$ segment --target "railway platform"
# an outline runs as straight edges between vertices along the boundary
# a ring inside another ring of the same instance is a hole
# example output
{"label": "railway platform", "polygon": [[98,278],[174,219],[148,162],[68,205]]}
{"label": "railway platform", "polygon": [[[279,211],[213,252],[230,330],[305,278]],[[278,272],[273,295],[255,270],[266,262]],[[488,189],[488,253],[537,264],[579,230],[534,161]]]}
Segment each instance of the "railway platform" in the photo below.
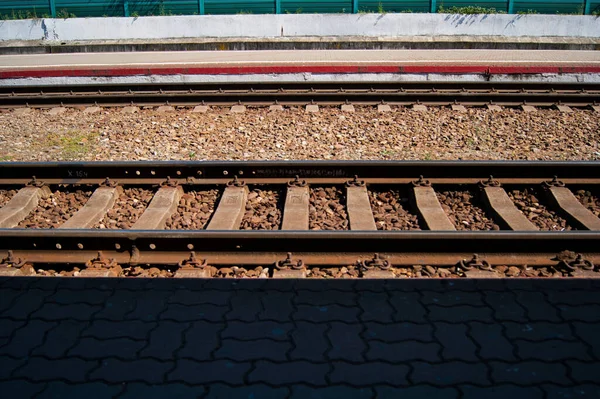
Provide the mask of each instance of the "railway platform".
{"label": "railway platform", "polygon": [[597,375],[600,350],[597,337],[600,332],[599,280],[432,280],[358,281],[192,280],[104,279],[10,278],[0,280],[0,388],[6,397],[21,398],[85,397],[90,398],[399,398],[598,398],[600,391]]}
{"label": "railway platform", "polygon": [[219,51],[185,52],[87,53],[61,54],[7,55],[0,56],[0,86],[122,84],[171,83],[297,82],[392,82],[431,81],[482,82],[487,81],[510,82],[536,81],[553,82],[597,82],[600,78],[600,53],[596,51],[524,50],[359,50],[315,51],[308,50],[284,51]]}

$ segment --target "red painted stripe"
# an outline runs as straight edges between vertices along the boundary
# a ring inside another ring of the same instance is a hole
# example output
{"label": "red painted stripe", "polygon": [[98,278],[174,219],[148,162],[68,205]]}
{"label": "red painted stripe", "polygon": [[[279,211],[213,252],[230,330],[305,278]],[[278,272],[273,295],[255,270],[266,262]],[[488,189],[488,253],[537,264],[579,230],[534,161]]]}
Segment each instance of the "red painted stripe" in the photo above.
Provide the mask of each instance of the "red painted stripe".
{"label": "red painted stripe", "polygon": [[551,73],[600,73],[600,66],[501,66],[457,65],[425,65],[421,66],[379,65],[362,66],[358,65],[337,65],[309,66],[285,66],[219,67],[164,67],[132,68],[122,67],[95,69],[37,69],[0,71],[0,79],[18,78],[79,77],[153,75],[233,75],[256,74],[280,74],[303,73],[324,74],[387,73],[425,73],[458,74],[470,73],[481,74],[528,74]]}

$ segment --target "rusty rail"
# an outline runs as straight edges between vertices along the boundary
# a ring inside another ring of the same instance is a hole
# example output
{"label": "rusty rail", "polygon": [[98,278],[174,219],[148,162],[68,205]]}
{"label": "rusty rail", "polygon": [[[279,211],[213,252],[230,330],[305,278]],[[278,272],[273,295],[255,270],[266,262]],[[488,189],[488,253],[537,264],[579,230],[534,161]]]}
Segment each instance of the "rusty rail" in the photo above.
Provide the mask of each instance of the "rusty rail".
{"label": "rusty rail", "polygon": [[[65,228],[50,230],[0,228],[0,264],[40,263],[45,264],[180,265],[193,274],[195,265],[277,265],[285,270],[280,275],[294,275],[297,259],[301,264],[300,270],[312,266],[337,266],[374,263],[385,272],[387,265],[410,267],[421,265],[444,267],[459,265],[468,273],[474,267],[484,270],[491,265],[517,265],[530,267],[576,265],[595,271],[600,261],[600,230],[595,230],[599,219],[590,212],[573,211],[576,199],[569,197],[571,187],[600,188],[600,162],[488,162],[474,161],[392,162],[388,161],[276,162],[110,162],[0,163],[0,188],[4,185],[31,190],[58,184],[98,184],[98,190],[110,191],[121,185],[154,185],[160,187],[148,212],[160,212],[160,218],[149,214],[145,218],[157,223],[139,223],[130,230],[97,230],[85,228]],[[421,227],[439,231],[374,231],[366,187],[380,185],[404,188],[408,193],[423,188],[435,199],[435,186],[448,184],[481,190],[490,212],[510,230],[503,231],[440,231],[436,226],[449,221],[441,208],[432,213],[415,194],[415,213],[428,215]],[[542,232],[525,223],[513,221],[515,212],[502,188],[503,184],[534,185],[547,189],[550,199],[558,189],[570,201],[555,201],[556,208],[586,231]],[[297,230],[269,231],[237,231],[249,184],[274,184],[280,184],[288,191],[283,212],[286,225]],[[351,231],[306,231],[308,188],[313,184],[346,184]],[[208,230],[165,231],[162,221],[175,211],[182,187],[219,186],[229,194],[222,196]],[[80,220],[88,213],[97,221],[100,210],[79,213]],[[178,195],[157,195],[169,190]],[[75,226],[90,226],[84,219]],[[571,254],[564,260],[564,250]],[[527,229],[519,230],[521,225],[527,225]]]}
{"label": "rusty rail", "polygon": [[255,106],[282,105],[339,105],[343,104],[366,105],[386,104],[397,105],[425,104],[430,105],[448,105],[457,104],[473,106],[492,104],[507,106],[517,106],[525,104],[544,107],[556,105],[583,107],[600,103],[600,85],[591,83],[564,84],[560,83],[539,83],[463,82],[459,83],[437,82],[412,82],[390,83],[373,82],[361,83],[322,83],[312,82],[308,84],[296,83],[257,83],[162,85],[148,85],[126,86],[102,85],[35,87],[0,87],[0,108],[30,107],[87,106],[117,107],[130,105],[141,106],[187,106],[204,105],[229,106],[240,104]]}

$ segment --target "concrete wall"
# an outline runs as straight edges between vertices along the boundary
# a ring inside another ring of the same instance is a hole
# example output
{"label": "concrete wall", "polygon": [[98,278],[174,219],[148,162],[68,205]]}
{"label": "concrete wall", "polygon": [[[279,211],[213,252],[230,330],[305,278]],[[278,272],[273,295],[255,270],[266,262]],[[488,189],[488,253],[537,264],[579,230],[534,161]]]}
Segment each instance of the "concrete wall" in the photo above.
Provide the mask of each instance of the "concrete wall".
{"label": "concrete wall", "polygon": [[264,38],[274,37],[347,36],[380,37],[384,38],[408,36],[493,36],[516,37],[565,37],[600,38],[600,18],[592,16],[483,14],[479,15],[420,14],[301,14],[292,15],[175,16],[167,17],[42,19],[32,20],[0,21],[0,41],[16,40],[69,41],[94,40],[132,40],[182,38],[239,37]]}

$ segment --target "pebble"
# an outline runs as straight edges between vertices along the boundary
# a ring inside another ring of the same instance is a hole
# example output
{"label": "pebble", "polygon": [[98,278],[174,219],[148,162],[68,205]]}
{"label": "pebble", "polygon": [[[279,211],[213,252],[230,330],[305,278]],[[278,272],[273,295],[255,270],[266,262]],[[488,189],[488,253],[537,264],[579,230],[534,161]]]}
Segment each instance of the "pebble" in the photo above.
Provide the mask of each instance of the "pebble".
{"label": "pebble", "polygon": [[309,215],[309,230],[348,230],[348,218],[345,206],[343,191],[339,187],[332,186],[330,187],[311,187],[310,192]]}
{"label": "pebble", "polygon": [[541,203],[539,199],[543,197],[537,192],[536,188],[531,187],[520,190],[507,190],[508,195],[513,201],[518,209],[535,225],[541,230],[551,230],[556,231],[569,230],[573,229],[564,218],[560,217],[556,212],[550,209],[544,204]]}
{"label": "pebble", "polygon": [[436,193],[442,207],[457,230],[500,230],[499,226],[495,224],[491,218],[488,218],[478,201],[469,191],[445,191]]}
{"label": "pebble", "polygon": [[[170,113],[159,113],[154,109],[145,109],[133,114],[122,114],[119,109],[107,109],[90,115],[73,109],[56,116],[37,110],[21,116],[12,112],[0,114],[0,156],[16,161],[51,161],[72,159],[73,155],[65,150],[70,138],[76,135],[88,138],[89,150],[75,154],[79,160],[157,160],[328,159],[450,159],[600,160],[597,144],[600,140],[600,114],[582,108],[568,114],[546,108],[528,114],[516,109],[489,110],[482,108],[469,108],[459,118],[450,108],[432,107],[426,112],[416,114],[408,108],[394,107],[391,112],[379,113],[375,107],[357,106],[355,112],[342,115],[337,107],[322,107],[317,114],[307,113],[301,108],[286,109],[282,112],[269,112],[268,108],[250,108],[243,114],[229,114],[229,107],[214,107],[205,113],[194,113],[189,109],[180,109]],[[46,139],[50,133],[56,136],[55,140]]]}
{"label": "pebble", "polygon": [[22,221],[18,224],[17,228],[33,228],[52,229],[58,227],[68,219],[82,207],[83,207],[93,192],[91,189],[80,190],[75,186],[70,186],[67,188],[60,187],[48,197],[40,199],[36,208]]}
{"label": "pebble", "polygon": [[369,197],[376,224],[378,230],[420,230],[419,224],[417,216],[405,210],[402,204],[408,204],[408,196],[400,194],[398,190],[390,190],[386,191],[369,191]]}

